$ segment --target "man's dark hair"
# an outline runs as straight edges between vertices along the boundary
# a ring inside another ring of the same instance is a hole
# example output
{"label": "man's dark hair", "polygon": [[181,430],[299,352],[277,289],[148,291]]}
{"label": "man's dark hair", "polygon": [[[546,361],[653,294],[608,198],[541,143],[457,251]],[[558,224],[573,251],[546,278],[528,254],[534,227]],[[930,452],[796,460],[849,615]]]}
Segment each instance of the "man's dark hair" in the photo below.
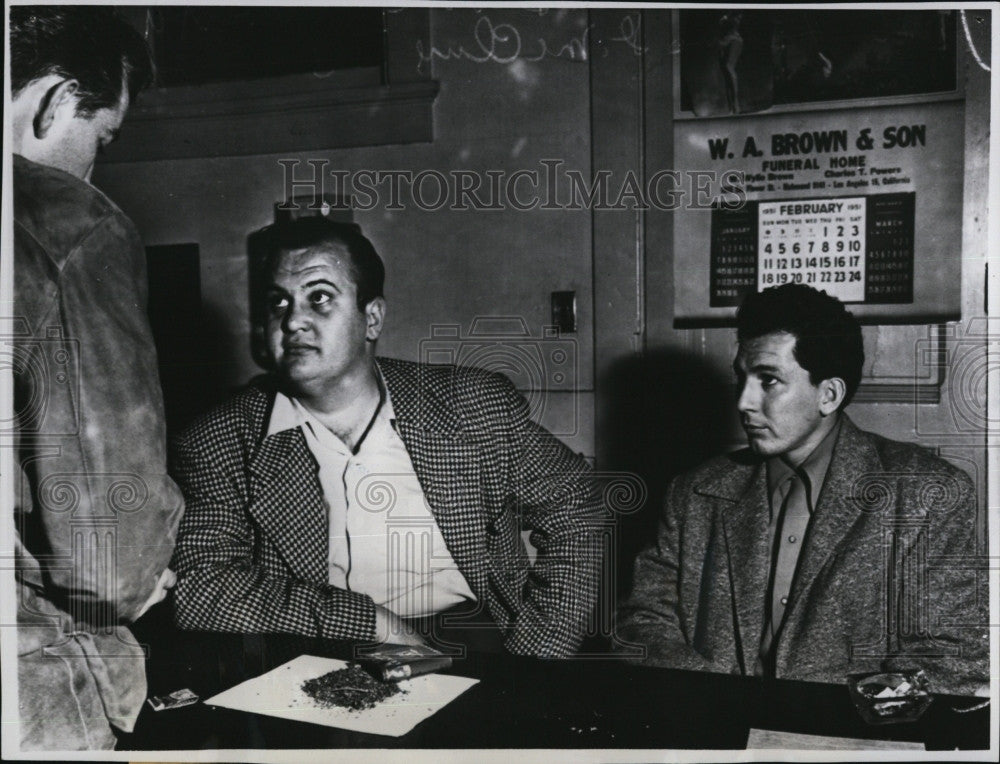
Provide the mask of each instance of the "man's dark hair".
{"label": "man's dark hair", "polygon": [[771,333],[786,332],[796,337],[794,355],[799,365],[809,373],[813,386],[825,379],[839,377],[845,381],[846,392],[841,409],[850,402],[859,385],[864,358],[863,340],[860,326],[854,317],[838,299],[811,287],[799,284],[785,284],[748,295],[737,312],[737,328],[738,340],[741,344]]}
{"label": "man's dark hair", "polygon": [[370,241],[365,237],[357,224],[331,221],[321,216],[309,216],[276,223],[260,231],[259,240],[266,255],[263,264],[264,281],[272,276],[282,254],[288,251],[337,247],[348,253],[351,275],[356,286],[358,310],[363,312],[370,301],[383,296],[385,273],[383,262]]}
{"label": "man's dark hair", "polygon": [[100,109],[116,107],[120,101],[123,85],[127,87],[131,101],[152,80],[153,67],[148,48],[137,30],[111,8],[90,6],[13,6],[10,12],[10,50],[12,95],[16,95],[34,80],[52,74],[79,81],[77,113],[88,118]]}

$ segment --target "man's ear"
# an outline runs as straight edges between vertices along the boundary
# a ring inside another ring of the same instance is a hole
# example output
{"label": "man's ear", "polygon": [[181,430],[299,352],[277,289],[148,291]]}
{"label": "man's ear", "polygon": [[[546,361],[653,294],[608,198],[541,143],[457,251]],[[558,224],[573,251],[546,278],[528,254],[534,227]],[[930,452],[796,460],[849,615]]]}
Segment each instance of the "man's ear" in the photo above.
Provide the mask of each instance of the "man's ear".
{"label": "man's ear", "polygon": [[366,340],[373,342],[379,338],[383,327],[386,305],[385,300],[381,297],[377,297],[368,302],[365,308],[366,324]]}
{"label": "man's ear", "polygon": [[843,379],[838,377],[822,380],[819,385],[819,409],[822,416],[828,416],[836,412],[840,407],[846,395],[846,385]]}
{"label": "man's ear", "polygon": [[74,79],[61,79],[46,90],[40,100],[33,122],[33,131],[36,139],[41,140],[46,137],[56,120],[74,116],[76,111],[76,94],[79,87],[78,81]]}

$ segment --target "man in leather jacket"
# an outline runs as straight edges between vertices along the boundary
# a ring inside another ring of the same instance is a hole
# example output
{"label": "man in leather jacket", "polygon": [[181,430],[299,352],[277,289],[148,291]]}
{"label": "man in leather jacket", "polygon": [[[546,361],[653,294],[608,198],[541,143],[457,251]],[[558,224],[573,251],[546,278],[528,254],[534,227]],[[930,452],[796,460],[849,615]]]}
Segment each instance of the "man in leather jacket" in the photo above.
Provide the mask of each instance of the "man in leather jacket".
{"label": "man in leather jacket", "polygon": [[163,598],[174,577],[168,566],[183,505],[179,490],[166,473],[164,413],[154,346],[146,313],[145,253],[132,222],[89,181],[96,155],[116,135],[131,101],[151,76],[150,56],[140,35],[107,7],[13,7],[10,26],[15,267],[13,348],[16,464],[14,490],[20,743],[22,750],[110,749],[116,744],[112,726],[130,732],[146,695],[144,652],[126,626]]}

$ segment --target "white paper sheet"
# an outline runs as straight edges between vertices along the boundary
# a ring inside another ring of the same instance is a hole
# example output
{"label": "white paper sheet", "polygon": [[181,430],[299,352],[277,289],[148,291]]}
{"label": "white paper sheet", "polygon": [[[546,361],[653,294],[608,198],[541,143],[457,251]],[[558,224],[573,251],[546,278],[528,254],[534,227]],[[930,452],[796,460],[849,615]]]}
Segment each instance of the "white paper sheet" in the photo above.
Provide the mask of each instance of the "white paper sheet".
{"label": "white paper sheet", "polygon": [[764,749],[829,750],[925,750],[924,743],[897,741],[857,739],[825,736],[756,729],[750,729],[747,745],[747,750]]}
{"label": "white paper sheet", "polygon": [[372,708],[358,711],[340,708],[321,708],[300,688],[304,682],[348,665],[342,660],[303,655],[258,677],[246,681],[207,700],[205,704],[367,733],[400,737],[477,683],[476,679],[436,674],[430,674],[400,682],[401,694],[390,697]]}

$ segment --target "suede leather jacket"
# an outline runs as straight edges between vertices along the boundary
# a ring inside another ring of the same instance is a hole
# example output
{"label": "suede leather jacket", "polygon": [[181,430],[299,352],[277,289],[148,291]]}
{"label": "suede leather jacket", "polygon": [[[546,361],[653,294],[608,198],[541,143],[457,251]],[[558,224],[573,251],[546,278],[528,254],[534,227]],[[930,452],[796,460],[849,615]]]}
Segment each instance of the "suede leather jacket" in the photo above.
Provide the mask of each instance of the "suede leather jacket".
{"label": "suede leather jacket", "polygon": [[[183,504],[181,494],[166,472],[165,421],[154,346],[146,312],[147,289],[144,250],[132,222],[99,190],[72,175],[14,156],[15,279],[14,336],[4,340],[14,357],[15,443],[19,470],[15,475],[15,503],[19,657],[62,657],[72,673],[85,672],[73,685],[98,692],[108,722],[130,731],[146,694],[143,653],[126,627],[138,615],[171,557]],[[30,707],[33,695],[54,692],[21,673],[21,708]],[[60,744],[58,730],[47,738],[50,744]]]}

